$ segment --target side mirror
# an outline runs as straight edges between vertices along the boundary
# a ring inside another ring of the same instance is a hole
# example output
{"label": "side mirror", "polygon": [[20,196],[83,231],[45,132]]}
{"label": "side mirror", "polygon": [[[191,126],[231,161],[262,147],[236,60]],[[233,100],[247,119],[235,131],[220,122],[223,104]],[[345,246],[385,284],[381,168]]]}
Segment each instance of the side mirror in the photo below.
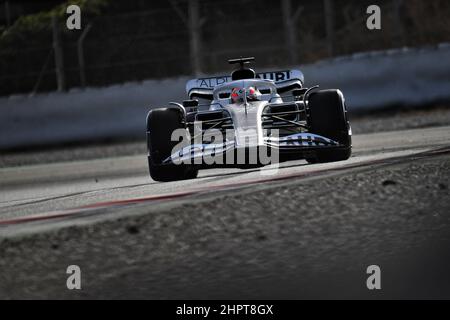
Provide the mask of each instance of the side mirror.
{"label": "side mirror", "polygon": [[299,89],[294,89],[292,92],[293,96],[296,97],[300,97],[304,95],[308,89],[306,88],[301,88]]}
{"label": "side mirror", "polygon": [[183,102],[183,106],[186,108],[194,108],[198,107],[199,103],[198,100],[184,100]]}

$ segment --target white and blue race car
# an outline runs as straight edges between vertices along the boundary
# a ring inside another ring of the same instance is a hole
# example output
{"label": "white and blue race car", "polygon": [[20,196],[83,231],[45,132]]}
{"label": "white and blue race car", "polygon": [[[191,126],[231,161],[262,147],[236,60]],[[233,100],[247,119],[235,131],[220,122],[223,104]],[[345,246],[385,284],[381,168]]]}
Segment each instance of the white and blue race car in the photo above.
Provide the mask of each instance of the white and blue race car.
{"label": "white and blue race car", "polygon": [[[292,70],[258,73],[244,66],[255,58],[240,58],[229,60],[230,64],[240,64],[240,68],[232,72],[231,76],[203,78],[188,81],[186,88],[189,99],[179,103],[170,102],[167,107],[151,109],[147,117],[147,139],[149,168],[152,179],[158,181],[169,181],[196,178],[199,169],[218,167],[248,168],[297,159],[305,159],[310,163],[338,161],[349,159],[351,152],[351,129],[347,116],[344,96],[340,90],[317,90],[318,86],[303,88],[304,78],[300,71]],[[198,102],[205,101],[205,105]]]}

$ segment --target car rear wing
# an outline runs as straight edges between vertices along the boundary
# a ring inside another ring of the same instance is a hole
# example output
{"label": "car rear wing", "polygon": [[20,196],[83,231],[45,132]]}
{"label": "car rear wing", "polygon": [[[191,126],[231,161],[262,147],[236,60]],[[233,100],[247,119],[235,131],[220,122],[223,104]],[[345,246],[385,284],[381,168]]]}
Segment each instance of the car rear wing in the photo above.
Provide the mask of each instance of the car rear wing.
{"label": "car rear wing", "polygon": [[[283,71],[274,71],[257,73],[256,77],[260,79],[264,79],[273,81],[277,88],[277,93],[283,93],[303,86],[304,82],[304,78],[303,73],[299,70],[285,70]],[[231,76],[218,76],[216,77],[201,78],[189,80],[186,85],[186,92],[190,99],[198,98],[212,100],[213,98],[213,91],[215,87],[231,81]]]}

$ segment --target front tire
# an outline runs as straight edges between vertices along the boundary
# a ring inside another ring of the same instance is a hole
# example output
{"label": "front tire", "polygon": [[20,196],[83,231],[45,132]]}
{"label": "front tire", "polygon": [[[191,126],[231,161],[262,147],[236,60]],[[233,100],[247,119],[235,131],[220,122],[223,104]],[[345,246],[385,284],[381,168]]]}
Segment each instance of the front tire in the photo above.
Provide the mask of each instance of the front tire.
{"label": "front tire", "polygon": [[[184,112],[175,108],[158,108],[150,111],[147,117],[147,137],[149,170],[151,178],[156,181],[164,182],[196,178],[198,173],[198,169],[191,165],[179,164],[180,165],[170,164],[163,164],[163,161],[171,155],[173,149],[180,141],[171,141],[172,133],[178,129],[185,129],[185,117]],[[183,137],[184,141],[189,141],[188,134],[186,131],[186,136]]]}
{"label": "front tire", "polygon": [[340,148],[317,150],[314,156],[306,159],[310,163],[315,163],[330,162],[346,160],[351,156],[351,142],[350,125],[347,118],[347,114],[344,97],[340,90],[323,90],[311,93],[308,102],[309,119],[308,121],[311,133],[317,134],[333,140],[341,144]]}

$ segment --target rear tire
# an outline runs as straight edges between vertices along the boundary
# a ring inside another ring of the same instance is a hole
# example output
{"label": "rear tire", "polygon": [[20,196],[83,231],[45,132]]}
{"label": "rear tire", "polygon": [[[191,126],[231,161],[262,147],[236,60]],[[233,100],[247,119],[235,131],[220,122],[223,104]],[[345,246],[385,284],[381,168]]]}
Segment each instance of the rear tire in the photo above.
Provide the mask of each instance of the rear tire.
{"label": "rear tire", "polygon": [[347,113],[344,98],[340,90],[322,90],[320,91],[311,93],[308,102],[310,132],[316,134],[326,137],[340,143],[344,147],[337,149],[327,149],[315,151],[315,157],[305,158],[310,163],[314,163],[329,162],[347,160],[351,155],[351,142],[350,125],[347,119]]}
{"label": "rear tire", "polygon": [[[198,169],[191,165],[162,164],[164,160],[170,156],[174,147],[180,142],[178,141],[171,141],[171,137],[174,130],[179,129],[185,129],[185,116],[182,111],[174,108],[158,108],[150,111],[147,117],[147,134],[148,156],[148,160],[150,175],[153,180],[163,182],[180,180],[196,178],[198,173]],[[186,131],[186,136],[183,137],[184,141],[189,141]]]}

